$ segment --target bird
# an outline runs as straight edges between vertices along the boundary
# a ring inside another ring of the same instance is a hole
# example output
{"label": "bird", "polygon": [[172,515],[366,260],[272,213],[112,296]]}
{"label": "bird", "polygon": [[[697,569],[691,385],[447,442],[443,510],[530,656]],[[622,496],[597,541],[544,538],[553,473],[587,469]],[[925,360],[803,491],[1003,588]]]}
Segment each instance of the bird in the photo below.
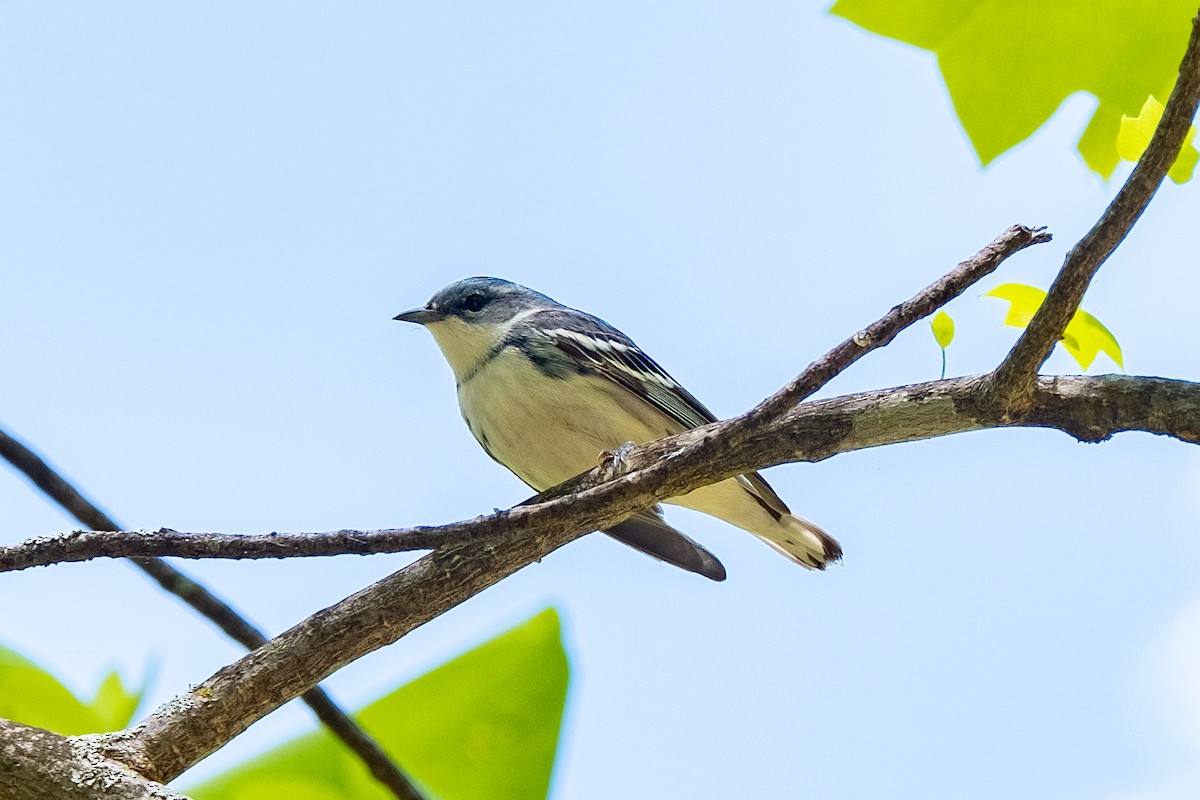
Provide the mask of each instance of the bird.
{"label": "bird", "polygon": [[[396,315],[395,320],[419,324],[431,333],[455,377],[460,411],[470,431],[487,454],[539,493],[595,467],[600,456],[717,421],[712,413],[622,332],[596,316],[562,305],[546,295],[507,280],[493,277],[468,277],[440,289],[424,306]],[[818,526],[795,515],[758,473],[751,471],[664,501],[709,514],[751,533],[779,553],[805,568],[821,570],[842,557],[840,544]],[[653,506],[606,530],[607,534],[658,559],[719,582],[727,577],[725,568],[712,552],[666,522],[660,506]]]}

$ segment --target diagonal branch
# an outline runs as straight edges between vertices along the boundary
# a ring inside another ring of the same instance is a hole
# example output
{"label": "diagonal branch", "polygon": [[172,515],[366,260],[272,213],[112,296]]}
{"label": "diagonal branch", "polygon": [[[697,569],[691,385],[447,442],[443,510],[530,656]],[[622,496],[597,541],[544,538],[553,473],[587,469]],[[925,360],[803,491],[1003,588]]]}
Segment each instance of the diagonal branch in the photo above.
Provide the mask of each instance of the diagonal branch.
{"label": "diagonal branch", "polygon": [[817,392],[835,377],[868,352],[887,345],[903,330],[916,321],[932,314],[960,295],[969,287],[996,270],[1006,258],[1032,245],[1050,242],[1052,237],[1044,227],[1032,228],[1015,224],[977,253],[909,300],[894,307],[882,318],[837,346],[807,368],[785,387],[736,420],[728,429],[724,443],[727,447],[735,444],[764,422],[779,416]]}
{"label": "diagonal branch", "polygon": [[[693,464],[716,458],[733,449],[769,421],[776,418],[817,392],[866,353],[888,344],[902,331],[920,319],[932,314],[998,268],[1008,257],[1032,245],[1049,242],[1051,237],[1044,227],[1032,228],[1015,224],[974,255],[907,301],[895,306],[878,320],[838,345],[807,367],[785,387],[746,413],[715,426],[698,429],[709,432],[703,438],[688,446],[685,452],[671,455],[673,461],[656,464],[638,458],[638,450],[633,451],[624,461],[629,468],[644,467],[641,479],[654,484],[664,472],[673,471],[681,459]],[[561,497],[598,484],[596,476],[589,473],[567,481],[542,493],[527,503]],[[676,495],[666,494],[661,499]]]}
{"label": "diagonal branch", "polygon": [[[303,694],[303,699],[322,723],[365,763],[372,775],[402,800],[423,800],[423,795],[374,740],[343,711],[321,687],[315,685]],[[132,558],[133,563],[167,591],[175,595],[216,625],[231,638],[251,650],[267,642],[267,637],[226,603],[185,574],[158,557]],[[0,455],[50,498],[79,521],[95,530],[114,530],[121,527],[25,445],[0,428]]]}
{"label": "diagonal branch", "polygon": [[1025,408],[1032,400],[1036,374],[1064,333],[1096,272],[1121,243],[1147,207],[1179,153],[1200,100],[1200,19],[1199,15],[1193,22],[1192,33],[1180,67],[1178,79],[1147,149],[1116,196],[1098,221],[1068,254],[1043,303],[1020,338],[994,374],[993,391],[997,402],[1014,414]]}
{"label": "diagonal branch", "polygon": [[[851,449],[1015,424],[1058,429],[1084,441],[1099,441],[1119,431],[1141,431],[1172,437],[1185,442],[1200,443],[1200,425],[1195,416],[1200,406],[1200,384],[1138,376],[1062,377],[1041,394],[1042,407],[1017,422],[1003,420],[991,412],[967,415],[964,410],[978,404],[979,396],[954,390],[963,380],[981,382],[981,378],[955,379],[916,386],[930,397],[951,397],[962,406],[932,421],[919,423],[908,417],[912,395],[887,390],[848,396],[806,406],[805,428],[817,425],[832,433],[844,428],[850,412],[853,424],[870,432]],[[101,558],[168,556],[191,558],[251,559],[376,554],[441,549],[503,536],[513,524],[530,525],[530,518],[518,516],[536,505],[522,503],[501,523],[501,517],[478,518],[434,527],[269,534],[188,533],[165,529],[154,531],[82,531],[34,539],[0,550],[0,572]],[[734,474],[784,463],[819,460],[810,444],[798,450],[791,446],[788,425],[769,428],[771,434],[784,437],[764,450],[732,452],[720,471]],[[704,439],[710,429],[698,429],[645,445],[637,461],[650,464],[671,456]],[[904,403],[882,419],[873,409],[891,400]],[[581,487],[592,481],[581,480],[573,483]],[[787,411],[784,418],[800,423]],[[755,431],[752,440],[764,435]]]}

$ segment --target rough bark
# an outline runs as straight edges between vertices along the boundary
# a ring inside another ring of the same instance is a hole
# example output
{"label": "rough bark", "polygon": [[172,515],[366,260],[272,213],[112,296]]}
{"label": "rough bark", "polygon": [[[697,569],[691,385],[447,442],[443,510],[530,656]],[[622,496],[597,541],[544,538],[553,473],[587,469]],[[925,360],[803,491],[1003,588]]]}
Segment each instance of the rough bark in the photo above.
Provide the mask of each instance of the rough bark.
{"label": "rough bark", "polygon": [[124,764],[112,761],[99,754],[86,737],[66,737],[38,728],[0,719],[0,798],[7,800],[188,800],[158,783],[145,779]]}

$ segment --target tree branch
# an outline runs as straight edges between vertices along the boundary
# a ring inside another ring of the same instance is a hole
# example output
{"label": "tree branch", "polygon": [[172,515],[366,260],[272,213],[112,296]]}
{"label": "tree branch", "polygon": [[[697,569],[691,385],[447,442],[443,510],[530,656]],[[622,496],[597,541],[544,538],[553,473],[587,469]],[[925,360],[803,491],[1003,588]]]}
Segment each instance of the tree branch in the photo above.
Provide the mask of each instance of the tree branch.
{"label": "tree branch", "polygon": [[188,800],[158,783],[147,780],[124,765],[104,758],[89,747],[85,737],[68,738],[42,729],[0,719],[0,796],[7,800]]}
{"label": "tree branch", "polygon": [[1015,224],[971,258],[958,264],[954,269],[909,300],[894,307],[882,318],[837,346],[808,367],[787,386],[732,422],[725,432],[723,447],[734,446],[767,420],[775,418],[812,395],[865,354],[888,344],[903,330],[916,321],[930,315],[960,295],[968,288],[996,270],[1006,258],[1032,245],[1050,242],[1052,237],[1044,227],[1031,228]]}
{"label": "tree branch", "polygon": [[1096,272],[1128,234],[1150,202],[1179,153],[1200,100],[1200,20],[1199,16],[1193,20],[1192,33],[1179,70],[1179,76],[1149,145],[1121,189],[1096,224],[1069,252],[1044,301],[1011,351],[994,373],[992,388],[996,401],[1014,414],[1031,403],[1036,374],[1064,333]]}
{"label": "tree branch", "polygon": [[[873,433],[861,446],[872,447],[978,429],[1018,425],[1055,428],[1084,441],[1100,441],[1119,431],[1145,431],[1197,444],[1196,410],[1200,407],[1200,384],[1137,376],[1061,377],[1041,389],[1038,409],[1017,420],[981,411],[986,395],[960,390],[963,381],[979,381],[983,378],[956,379],[841,397],[806,406],[802,425],[835,431],[846,423],[848,413],[870,419],[870,427],[896,426]],[[166,556],[200,559],[253,559],[377,554],[439,549],[504,535],[507,529],[493,516],[432,527],[292,533],[248,534],[179,532],[169,529],[130,531],[77,531],[50,537],[40,537],[0,549],[0,572],[101,558],[128,558]],[[706,427],[646,445],[629,463],[653,464],[701,441],[711,432]],[[947,397],[959,405],[953,413],[942,416],[934,427],[900,407],[913,402],[910,394],[898,394],[918,387],[933,397]],[[735,470],[734,474],[775,464],[817,460],[808,446],[800,450],[772,446],[756,454],[770,460],[769,464],[745,455],[738,462],[756,462]],[[597,484],[598,473],[588,473],[567,483],[577,491]],[[879,422],[875,408],[886,407],[898,416]],[[768,428],[772,436],[792,436],[788,426]],[[511,511],[538,507],[532,503],[524,503]],[[867,423],[853,415],[849,421],[860,426]],[[847,405],[859,410],[846,413]],[[802,420],[787,415],[797,425]],[[972,408],[970,420],[963,415]]]}
{"label": "tree branch", "polygon": [[[423,795],[394,763],[374,739],[352,720],[321,687],[315,685],[303,694],[304,701],[324,725],[364,762],[371,774],[401,800],[423,800]],[[251,651],[267,641],[267,637],[229,605],[185,574],[158,557],[131,558],[133,564],[147,574],[168,592],[173,594],[216,625],[231,638]],[[0,455],[50,498],[79,521],[95,530],[114,530],[121,527],[25,445],[0,428]]]}

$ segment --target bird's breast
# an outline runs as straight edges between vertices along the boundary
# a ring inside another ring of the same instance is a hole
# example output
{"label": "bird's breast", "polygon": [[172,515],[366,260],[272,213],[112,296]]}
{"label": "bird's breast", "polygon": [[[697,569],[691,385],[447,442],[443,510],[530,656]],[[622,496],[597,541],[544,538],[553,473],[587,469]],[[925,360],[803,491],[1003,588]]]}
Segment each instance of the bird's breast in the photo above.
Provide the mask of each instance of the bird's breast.
{"label": "bird's breast", "polygon": [[654,408],[608,379],[587,374],[558,378],[545,375],[516,348],[507,348],[470,379],[459,385],[458,395],[461,412],[476,439],[496,459],[537,491],[546,489],[596,466],[601,453],[631,441],[639,444],[676,432],[682,428]]}

